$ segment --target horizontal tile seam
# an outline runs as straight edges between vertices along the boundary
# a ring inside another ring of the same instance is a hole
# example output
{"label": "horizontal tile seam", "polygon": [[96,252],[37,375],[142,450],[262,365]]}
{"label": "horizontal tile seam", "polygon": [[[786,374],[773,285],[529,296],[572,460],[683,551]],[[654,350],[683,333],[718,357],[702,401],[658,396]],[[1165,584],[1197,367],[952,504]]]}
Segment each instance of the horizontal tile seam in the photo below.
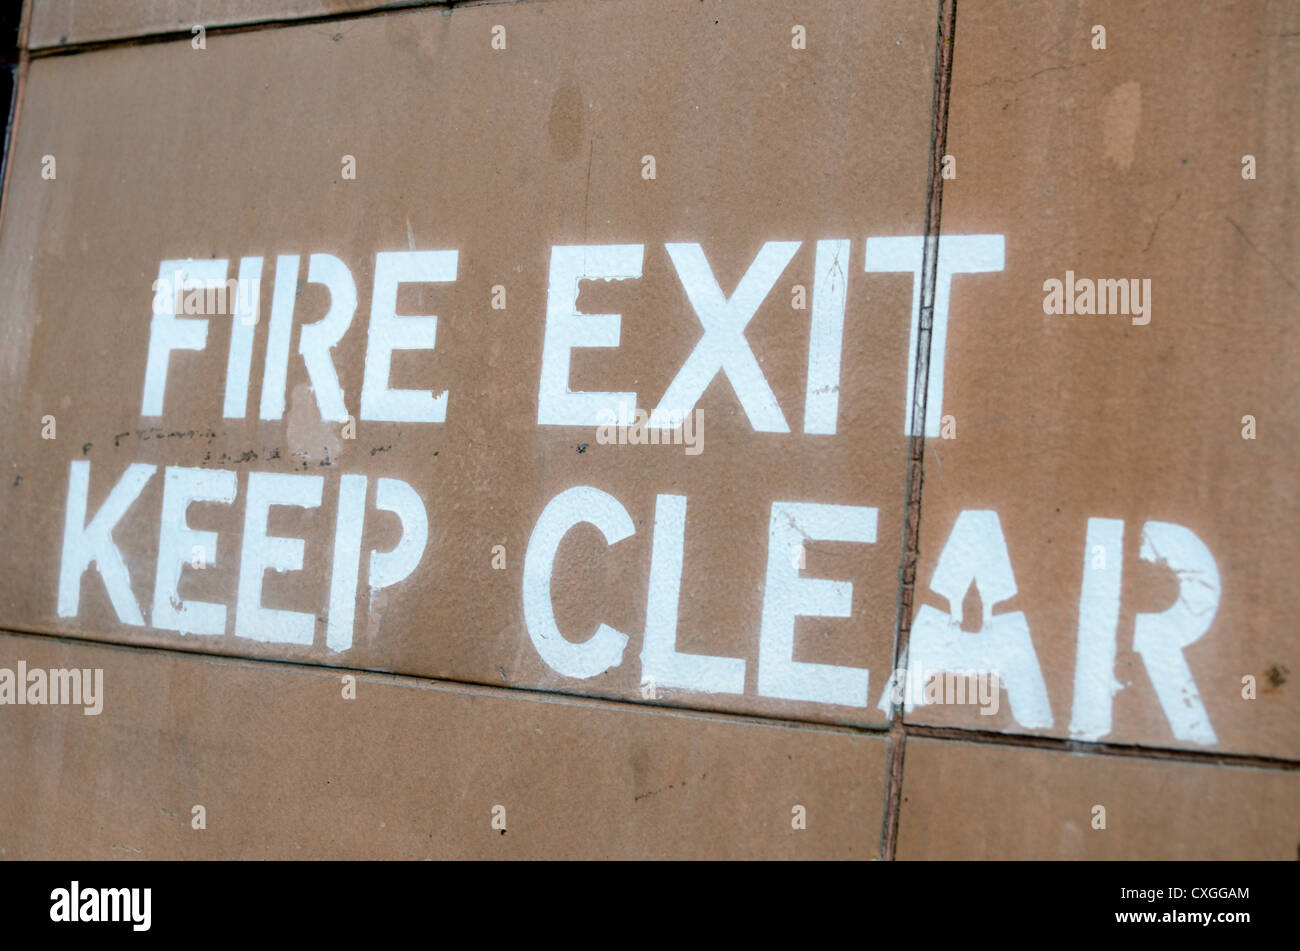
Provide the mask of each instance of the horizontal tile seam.
{"label": "horizontal tile seam", "polygon": [[98,639],[8,626],[0,628],[0,638],[9,637],[174,659],[185,658],[216,666],[277,669],[283,673],[325,677],[359,675],[370,681],[411,688],[438,690],[451,693],[600,709],[616,712],[632,712],[667,717],[822,733],[828,733],[883,740],[889,735],[885,725],[876,728],[813,721],[760,714],[737,713],[674,705],[653,705],[612,697],[523,686],[506,686],[361,667],[331,665],[313,661],[288,658],[267,658]]}
{"label": "horizontal tile seam", "polygon": [[[736,725],[752,725],[806,732],[843,735],[884,741],[891,737],[890,729],[827,723],[757,714],[736,713],[675,706],[654,706],[629,700],[524,687],[510,687],[356,667],[346,667],[282,658],[259,658],[52,634],[9,626],[0,628],[0,636],[168,658],[186,658],[211,665],[278,669],[286,673],[320,676],[360,675],[374,682],[454,693],[625,712]],[[1134,744],[1091,743],[1056,737],[998,733],[954,727],[939,727],[903,722],[900,729],[904,738],[937,739],[1004,747],[1031,747],[1057,752],[1091,755],[1128,757],[1154,761],[1175,760],[1204,765],[1238,766],[1300,771],[1300,760],[1247,754],[1192,750]]]}
{"label": "horizontal tile seam", "polygon": [[1194,765],[1300,771],[1300,761],[1259,755],[1128,744],[1085,742],[1066,738],[1038,736],[1023,734],[1006,734],[953,727],[941,727],[906,723],[904,731],[908,739],[928,739],[1029,749],[1039,749],[1050,752],[1094,756],[1139,759],[1149,762],[1181,762]]}
{"label": "horizontal tile seam", "polygon": [[[511,5],[551,3],[555,0],[397,0],[386,5],[361,10],[296,17],[275,17],[212,25],[197,23],[191,25],[202,25],[206,36],[219,36],[299,26],[365,19],[423,9],[450,11],[454,9]],[[24,47],[31,58],[36,59],[73,55],[115,48],[153,45],[192,39],[192,27],[187,28],[35,47]]]}

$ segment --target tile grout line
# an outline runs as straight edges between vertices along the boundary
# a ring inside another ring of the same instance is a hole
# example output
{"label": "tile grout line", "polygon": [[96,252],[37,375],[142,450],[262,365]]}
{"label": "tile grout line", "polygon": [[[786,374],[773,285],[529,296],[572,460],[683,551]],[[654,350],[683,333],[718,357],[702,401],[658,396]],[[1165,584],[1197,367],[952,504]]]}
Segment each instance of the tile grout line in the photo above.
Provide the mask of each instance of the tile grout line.
{"label": "tile grout line", "polygon": [[[375,668],[331,666],[311,661],[195,651],[177,647],[120,642],[0,626],[0,641],[6,638],[36,640],[79,648],[154,655],[161,658],[257,668],[285,668],[290,672],[327,676],[358,674],[398,685],[429,687],[468,693],[484,693],[502,698],[593,706],[654,715],[712,720],[737,725],[750,725],[833,733],[859,738],[884,740],[892,736],[888,731],[855,725],[812,721],[766,715],[667,705],[653,705],[626,698],[570,693],[537,687],[501,685],[428,676]],[[1049,752],[1183,762],[1193,765],[1219,765],[1300,771],[1300,761],[1252,754],[1214,752],[1133,744],[1104,744],[1062,739],[1058,737],[973,730],[957,727],[908,724],[906,736],[991,746],[1044,749]]]}
{"label": "tile grout line", "polygon": [[1300,771],[1300,762],[1283,758],[1249,754],[1203,752],[1196,750],[1087,742],[1029,734],[1008,734],[955,727],[909,724],[905,732],[909,738],[964,742],[1022,749],[1036,749],[1056,753],[1112,757],[1164,762],[1178,762],[1202,766],[1225,766],[1243,768],[1264,768],[1293,772]]}
{"label": "tile grout line", "polygon": [[72,647],[149,654],[170,659],[190,659],[200,662],[249,666],[280,667],[299,672],[335,676],[355,674],[401,682],[408,681],[425,686],[487,692],[502,696],[539,701],[612,706],[641,713],[712,719],[738,724],[747,723],[787,729],[837,733],[849,736],[884,739],[887,734],[883,729],[847,723],[801,719],[791,716],[712,709],[696,706],[645,703],[633,699],[519,684],[496,684],[483,681],[465,680],[372,667],[333,665],[316,660],[259,656],[188,649],[176,646],[108,640],[95,637],[45,631],[13,625],[0,626],[0,641],[7,637],[43,641]]}
{"label": "tile grout line", "polygon": [[[205,35],[218,36],[363,19],[420,10],[442,10],[446,16],[458,9],[507,5],[546,4],[555,0],[390,0],[386,5],[357,10],[298,17],[284,17],[228,23],[205,27]],[[192,39],[192,29],[187,27],[183,29],[74,42],[41,47],[28,51],[34,59],[78,54],[122,47],[144,46]]]}
{"label": "tile grout line", "polygon": [[[956,19],[956,0],[939,0],[936,30],[932,122],[926,196],[925,235],[920,283],[921,289],[911,413],[913,431],[920,425],[920,435],[909,435],[908,467],[905,482],[903,535],[899,574],[899,593],[896,620],[893,671],[904,666],[910,632],[919,541],[926,410],[942,194],[942,159],[945,151],[952,66],[952,51]],[[891,709],[889,760],[879,857],[892,861],[896,853],[907,728],[897,703]]]}

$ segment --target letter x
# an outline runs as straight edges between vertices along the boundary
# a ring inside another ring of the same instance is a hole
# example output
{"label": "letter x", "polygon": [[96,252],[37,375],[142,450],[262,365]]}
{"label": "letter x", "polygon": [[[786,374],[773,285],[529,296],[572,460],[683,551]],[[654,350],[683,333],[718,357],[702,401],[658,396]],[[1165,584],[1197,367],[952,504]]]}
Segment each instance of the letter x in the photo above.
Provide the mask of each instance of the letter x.
{"label": "letter x", "polygon": [[800,242],[766,242],[729,299],[723,293],[698,243],[670,243],[665,246],[691,303],[705,332],[651,415],[650,428],[670,428],[681,424],[719,372],[724,372],[756,431],[786,433],[790,431],[775,397],[743,335],[745,328],[796,252]]}

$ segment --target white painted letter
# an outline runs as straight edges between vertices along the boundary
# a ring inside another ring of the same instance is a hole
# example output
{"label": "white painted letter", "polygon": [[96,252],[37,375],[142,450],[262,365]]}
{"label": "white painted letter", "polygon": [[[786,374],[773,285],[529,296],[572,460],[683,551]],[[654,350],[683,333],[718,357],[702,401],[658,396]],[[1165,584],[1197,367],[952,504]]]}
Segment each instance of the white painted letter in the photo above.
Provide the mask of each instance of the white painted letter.
{"label": "white painted letter", "polygon": [[345,422],[348,418],[344,396],[330,352],[336,346],[351,324],[356,308],[357,300],[354,282],[347,266],[336,257],[326,254],[313,254],[309,261],[308,282],[325,284],[330,294],[330,308],[322,319],[302,327],[298,349],[304,361],[323,421]]}
{"label": "white painted letter", "polygon": [[852,583],[801,577],[789,554],[807,540],[872,543],[876,542],[877,514],[876,508],[812,503],[773,502],[770,513],[767,571],[760,633],[758,687],[760,696],[862,707],[868,704],[869,673],[868,669],[794,661],[795,624],[797,616],[851,617]]}
{"label": "white painted letter", "polygon": [[218,537],[216,532],[190,529],[186,520],[187,507],[194,501],[233,503],[237,492],[237,475],[229,470],[176,467],[166,467],[165,473],[151,626],[186,634],[223,635],[225,631],[227,609],[225,605],[210,602],[181,600],[177,589],[183,566],[189,562],[192,549],[197,546],[204,554],[203,563],[211,566],[217,561]]}
{"label": "white painted letter", "polygon": [[363,529],[367,479],[366,475],[346,474],[341,476],[330,587],[326,642],[328,650],[336,652],[348,649],[352,645],[355,616],[355,604]]}
{"label": "white painted letter", "polygon": [[1179,580],[1179,593],[1172,606],[1162,613],[1138,613],[1135,618],[1134,649],[1142,658],[1163,710],[1177,739],[1205,745],[1215,744],[1217,740],[1182,650],[1198,640],[1209,628],[1217,612],[1221,590],[1219,573],[1212,553],[1191,530],[1176,524],[1149,520],[1143,527],[1140,556],[1143,560],[1167,566]]}
{"label": "white painted letter", "polygon": [[549,276],[546,322],[542,356],[538,406],[538,425],[599,426],[602,422],[602,413],[614,414],[621,403],[630,411],[635,409],[636,392],[574,391],[570,389],[570,358],[572,349],[618,347],[621,334],[621,314],[584,314],[576,310],[581,281],[596,279],[608,281],[641,278],[643,245],[617,245],[556,246],[552,248]]}
{"label": "white painted letter", "polygon": [[458,252],[454,250],[437,251],[381,252],[376,255],[374,284],[360,408],[360,419],[402,422],[441,422],[445,420],[448,396],[445,390],[434,396],[431,390],[390,389],[388,385],[393,350],[435,349],[437,316],[400,316],[395,313],[399,284],[450,282],[456,279]]}
{"label": "white painted letter", "polygon": [[162,416],[170,351],[181,349],[200,351],[206,347],[208,326],[206,318],[179,319],[175,312],[176,297],[184,289],[211,286],[226,281],[227,259],[201,261],[185,260],[165,260],[160,263],[158,284],[170,281],[171,294],[157,294],[154,299],[141,412],[142,416]]}
{"label": "white painted letter", "polygon": [[563,676],[587,679],[620,664],[628,637],[603,622],[591,639],[578,643],[566,640],[556,624],[550,591],[555,557],[560,543],[571,528],[580,523],[591,523],[601,531],[610,546],[634,534],[635,528],[626,510],[613,496],[592,487],[577,486],[562,492],[551,500],[538,518],[526,549],[523,573],[523,598],[525,623],[535,648],[546,663]]}
{"label": "white painted letter", "polygon": [[263,576],[267,568],[280,572],[301,570],[305,545],[302,539],[266,535],[269,510],[272,506],[318,507],[322,500],[323,477],[284,473],[251,472],[248,479],[241,562],[237,598],[235,635],[259,641],[311,645],[314,639],[315,614],[262,607]]}
{"label": "white painted letter", "polygon": [[[1012,714],[1024,728],[1050,728],[1053,718],[1045,684],[1024,613],[1018,611],[993,616],[993,606],[1016,595],[1017,586],[998,515],[990,510],[961,512],[939,558],[929,587],[949,601],[948,614],[929,605],[922,605],[916,615],[910,638],[906,711],[924,703],[924,678],[942,672],[977,675],[995,675],[1008,692]],[[962,630],[963,600],[973,581],[981,600],[983,617],[980,632],[972,634]]]}
{"label": "white painted letter", "polygon": [[279,420],[284,412],[287,372],[293,315],[296,303],[299,255],[279,255],[276,260],[275,277],[264,367],[259,417],[264,420]]}
{"label": "white painted letter", "polygon": [[653,682],[656,686],[710,693],[744,694],[745,660],[736,658],[682,653],[676,650],[679,598],[683,569],[684,535],[687,497],[678,495],[658,495],[656,502],[646,620],[642,654],[642,680]]}
{"label": "white painted letter", "polygon": [[804,433],[835,435],[837,429],[842,345],[847,287],[847,271],[851,246],[849,240],[818,240],[816,247],[814,293],[812,309],[805,405]]}
{"label": "white painted letter", "polygon": [[90,470],[90,461],[78,460],[70,464],[69,487],[65,518],[58,598],[58,616],[73,617],[78,615],[81,578],[92,562],[96,565],[119,620],[129,625],[143,626],[144,621],[131,588],[130,576],[120,552],[113,541],[112,533],[118,522],[139,495],[155,470],[156,466],[138,463],[130,465],[105,500],[89,525],[85,524]]}
{"label": "white painted letter", "polygon": [[[1122,577],[1124,521],[1119,519],[1090,518],[1087,523],[1080,601],[1070,736],[1087,740],[1096,740],[1112,731],[1113,696],[1124,686],[1115,678],[1114,672]],[[1093,554],[1098,546],[1101,550],[1102,558],[1094,559]]]}
{"label": "white painted letter", "polygon": [[687,295],[705,332],[668,388],[651,417],[649,428],[674,428],[689,413],[719,371],[725,374],[756,432],[790,432],[775,397],[743,335],[747,325],[796,252],[800,242],[766,242],[729,299],[723,293],[699,244],[687,243],[665,245]]}
{"label": "white painted letter", "polygon": [[428,529],[427,514],[422,500],[412,487],[404,481],[391,478],[379,478],[376,488],[376,508],[398,515],[403,532],[396,546],[388,552],[372,552],[369,567],[369,585],[372,590],[389,586],[407,577],[420,562],[427,542]]}
{"label": "white painted letter", "polygon": [[[1004,270],[1004,235],[981,235],[953,235],[940,237],[938,245],[924,433],[926,437],[939,437],[941,424],[947,326],[952,276],[961,273],[994,272]],[[908,379],[905,400],[905,435],[920,435],[912,418],[916,362],[921,312],[921,272],[926,246],[924,236],[874,237],[867,239],[865,271],[870,272],[911,272],[913,276],[911,327],[908,361]]]}
{"label": "white painted letter", "polygon": [[260,284],[263,259],[258,256],[241,258],[234,306],[230,308],[232,312],[231,333],[227,364],[227,373],[223,413],[224,418],[243,419],[246,412],[254,337],[260,305]]}

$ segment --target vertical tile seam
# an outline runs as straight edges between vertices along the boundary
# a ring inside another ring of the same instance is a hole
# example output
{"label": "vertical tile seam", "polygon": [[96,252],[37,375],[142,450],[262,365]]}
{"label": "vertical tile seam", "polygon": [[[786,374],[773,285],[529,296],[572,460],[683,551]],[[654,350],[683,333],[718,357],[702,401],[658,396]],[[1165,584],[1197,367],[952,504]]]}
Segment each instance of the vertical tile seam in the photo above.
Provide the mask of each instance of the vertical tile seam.
{"label": "vertical tile seam", "polygon": [[[926,410],[942,194],[942,160],[945,152],[957,0],[939,0],[937,14],[929,163],[927,171],[925,222],[919,315],[910,419],[921,422],[921,434],[909,436],[907,471],[904,484],[904,516],[901,546],[892,672],[905,665],[910,630],[919,544]],[[891,707],[889,758],[879,854],[882,859],[894,860],[896,851],[907,731],[897,704]]]}

